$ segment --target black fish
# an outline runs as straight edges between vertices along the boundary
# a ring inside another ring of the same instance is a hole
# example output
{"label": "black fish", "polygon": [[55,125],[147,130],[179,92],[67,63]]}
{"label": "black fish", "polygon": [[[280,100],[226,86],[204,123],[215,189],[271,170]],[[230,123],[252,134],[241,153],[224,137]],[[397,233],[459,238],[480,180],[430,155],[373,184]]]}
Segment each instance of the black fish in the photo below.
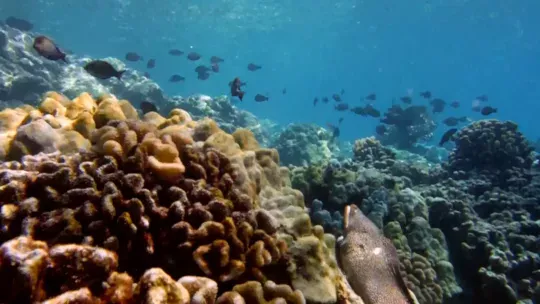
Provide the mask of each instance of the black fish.
{"label": "black fish", "polygon": [[251,63],[249,63],[247,67],[248,70],[251,71],[256,71],[262,68],[262,66],[259,66],[255,64]]}
{"label": "black fish", "polygon": [[210,59],[210,61],[213,65],[214,63],[217,64],[225,61],[221,58],[216,56],[212,56]]}
{"label": "black fish", "polygon": [[457,128],[454,128],[450,129],[444,133],[439,143],[439,146],[444,146],[442,145],[452,139],[454,134],[457,132]]}
{"label": "black fish", "polygon": [[176,82],[185,81],[185,77],[175,74],[173,75],[169,78],[169,82]]}
{"label": "black fish", "polygon": [[202,73],[198,73],[198,77],[196,77],[200,80],[206,80],[210,77],[210,73],[206,72]]}
{"label": "black fish", "polygon": [[432,112],[435,113],[443,112],[445,107],[446,103],[445,101],[439,98],[437,98],[432,100],[431,99],[430,103],[432,106]]}
{"label": "black fish", "polygon": [[421,97],[428,99],[430,99],[432,97],[432,93],[429,91],[424,91],[426,92],[421,92],[419,93]]}
{"label": "black fish", "polygon": [[444,118],[443,122],[445,125],[450,126],[456,126],[460,121],[460,119],[455,117],[449,117],[445,119]]}
{"label": "black fish", "polygon": [[343,122],[344,118],[342,116],[340,119],[339,117],[338,124],[341,124]]}
{"label": "black fish", "polygon": [[339,102],[343,101],[342,100],[341,96],[338,94],[333,94],[332,97],[334,100],[334,101]]}
{"label": "black fish", "polygon": [[319,101],[318,98],[314,98],[313,103],[313,104],[315,107],[318,102]]}
{"label": "black fish", "polygon": [[287,93],[287,89],[285,88],[282,89],[282,94],[286,94]]}
{"label": "black fish", "polygon": [[400,98],[401,101],[406,104],[411,104],[412,102],[412,98],[409,96],[404,96]]}
{"label": "black fish", "polygon": [[374,101],[377,99],[377,95],[374,93],[372,93],[368,95],[364,98],[365,100]]}
{"label": "black fish", "polygon": [[458,108],[460,107],[460,103],[458,101],[454,101],[449,105],[453,108]]}
{"label": "black fish", "polygon": [[385,135],[387,131],[387,127],[385,125],[379,124],[381,125],[377,125],[375,129],[376,133],[381,136]]}
{"label": "black fish", "polygon": [[487,106],[481,109],[481,114],[485,116],[495,113],[497,113],[497,108],[494,108],[490,106]]}
{"label": "black fish", "polygon": [[[231,81],[228,83],[229,87],[231,87],[236,79],[235,77],[235,80]],[[240,82],[239,85],[242,86],[246,86],[247,84],[247,82]]]}
{"label": "black fish", "polygon": [[195,52],[190,52],[187,56],[188,59],[192,61],[196,61],[200,59],[201,57],[201,55]]}
{"label": "black fish", "polygon": [[145,72],[144,75],[146,78],[150,78],[150,74],[147,72]]}
{"label": "black fish", "polygon": [[122,75],[126,70],[118,71],[108,62],[101,60],[93,60],[85,65],[84,68],[89,74],[99,79],[108,79],[112,77],[116,77],[120,80]]}
{"label": "black fish", "polygon": [[143,115],[149,112],[154,112],[158,113],[158,110],[156,106],[152,103],[148,101],[142,101],[140,104],[140,108],[143,113]]}
{"label": "black fish", "polygon": [[154,68],[155,66],[155,61],[156,63],[155,59],[152,59],[148,60],[147,64],[147,68],[150,69]]}
{"label": "black fish", "polygon": [[198,74],[202,73],[205,73],[211,70],[210,69],[210,68],[206,66],[202,65],[200,65],[195,68],[195,72],[200,73]]}
{"label": "black fish", "polygon": [[10,16],[5,21],[7,25],[13,28],[17,29],[21,31],[30,31],[33,27],[34,25],[30,22],[26,20]]}
{"label": "black fish", "polygon": [[218,63],[212,63],[212,64],[211,68],[214,73],[218,73],[220,69],[219,70],[219,66]]}
{"label": "black fish", "polygon": [[246,84],[244,83],[240,80],[241,79],[237,77],[230,83],[229,84],[231,88],[231,95],[238,97],[242,102],[245,92],[241,90],[241,87]]}
{"label": "black fish", "polygon": [[172,49],[170,50],[169,50],[168,54],[174,56],[180,56],[184,54],[184,52],[180,50],[176,49]]}
{"label": "black fish", "polygon": [[125,54],[125,59],[132,62],[136,62],[142,60],[144,60],[143,57],[134,52],[129,52]]}
{"label": "black fish", "polygon": [[487,102],[488,100],[488,96],[486,94],[482,94],[484,95],[481,95],[475,98],[478,100],[483,102]]}
{"label": "black fish", "polygon": [[33,48],[42,56],[47,59],[55,61],[60,59],[67,63],[66,54],[61,51],[55,44],[52,40],[44,36],[37,36],[34,40],[33,44]]}
{"label": "black fish", "polygon": [[323,97],[322,101],[325,103],[328,103],[329,102],[329,98],[327,97]]}
{"label": "black fish", "polygon": [[367,105],[364,109],[364,112],[369,116],[376,118],[380,117],[381,115],[380,111],[375,108],[371,105]]}
{"label": "black fish", "polygon": [[257,102],[261,102],[268,101],[269,99],[268,97],[260,94],[257,94],[254,98],[255,101]]}
{"label": "black fish", "polygon": [[346,103],[339,103],[334,106],[335,110],[340,111],[345,111],[349,109],[349,105]]}

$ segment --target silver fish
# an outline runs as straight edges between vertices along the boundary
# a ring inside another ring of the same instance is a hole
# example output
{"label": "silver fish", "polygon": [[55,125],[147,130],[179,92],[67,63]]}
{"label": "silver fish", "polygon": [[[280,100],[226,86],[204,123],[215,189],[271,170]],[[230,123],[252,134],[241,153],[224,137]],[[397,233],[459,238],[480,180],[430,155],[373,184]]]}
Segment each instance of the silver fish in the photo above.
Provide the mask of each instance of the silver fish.
{"label": "silver fish", "polygon": [[408,290],[399,271],[399,261],[397,252],[391,241],[386,238],[370,219],[366,217],[356,205],[350,205],[345,207],[344,222],[344,237],[338,240],[337,253],[338,262],[350,285],[357,295],[361,297],[365,304],[417,304],[414,294]]}

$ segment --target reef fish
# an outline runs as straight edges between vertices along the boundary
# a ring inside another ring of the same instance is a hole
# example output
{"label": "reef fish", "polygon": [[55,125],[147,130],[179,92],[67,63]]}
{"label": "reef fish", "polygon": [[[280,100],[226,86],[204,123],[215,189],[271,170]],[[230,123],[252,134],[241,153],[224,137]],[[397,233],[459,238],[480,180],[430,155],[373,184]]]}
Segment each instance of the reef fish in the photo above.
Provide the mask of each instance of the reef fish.
{"label": "reef fish", "polygon": [[129,52],[125,54],[125,59],[132,62],[136,62],[139,61],[144,60],[142,56],[141,56],[135,52]]}
{"label": "reef fish", "polygon": [[42,56],[47,59],[55,61],[60,59],[67,63],[67,61],[65,58],[66,54],[61,51],[55,44],[52,40],[44,36],[37,36],[34,40],[33,44],[33,48]]}
{"label": "reef fish", "polygon": [[185,77],[182,76],[177,74],[172,75],[169,79],[169,82],[178,82],[185,81]]}
{"label": "reef fish", "polygon": [[486,116],[497,112],[497,108],[494,108],[490,106],[485,106],[487,107],[482,108],[480,112],[481,112],[482,115]]}
{"label": "reef fish", "polygon": [[201,55],[195,52],[190,52],[187,56],[188,59],[192,61],[196,61],[200,59],[201,57]]}
{"label": "reef fish", "polygon": [[452,139],[454,134],[457,132],[457,128],[453,128],[451,129],[450,129],[444,133],[439,143],[439,146],[442,146],[447,142]]}
{"label": "reef fish", "polygon": [[417,302],[413,294],[407,288],[399,270],[399,260],[397,252],[393,244],[381,232],[370,219],[366,217],[356,205],[350,205],[345,207],[344,220],[344,236],[338,240],[338,262],[352,288],[358,296],[360,296],[365,304],[413,304]]}
{"label": "reef fish", "polygon": [[266,96],[261,94],[256,94],[256,97],[255,95],[254,100],[257,102],[262,102],[270,100],[268,99],[270,98]]}
{"label": "reef fish", "polygon": [[237,77],[230,83],[229,84],[231,88],[231,96],[235,96],[239,98],[242,102],[245,92],[241,90],[241,86],[245,85],[247,83],[243,83],[240,79],[240,78]]}
{"label": "reef fish", "polygon": [[419,93],[421,97],[428,99],[430,99],[432,97],[432,93],[429,91],[423,91],[425,92],[421,92]]}
{"label": "reef fish", "polygon": [[184,52],[180,50],[176,49],[172,49],[170,50],[169,50],[168,54],[174,56],[180,56],[184,54]]}
{"label": "reef fish", "polygon": [[333,94],[332,97],[334,100],[334,101],[339,102],[343,101],[342,100],[341,96],[338,94]]}
{"label": "reef fish", "polygon": [[150,69],[154,68],[155,67],[155,63],[156,63],[155,59],[149,59],[147,63],[147,68]]}
{"label": "reef fish", "polygon": [[140,108],[143,113],[143,115],[149,112],[154,112],[158,113],[158,110],[156,106],[152,102],[146,101],[142,101],[140,104]]}
{"label": "reef fish", "polygon": [[377,99],[377,95],[374,93],[370,93],[372,94],[367,95],[364,99],[368,101],[375,101]]}
{"label": "reef fish", "polygon": [[112,77],[116,77],[120,80],[125,70],[117,71],[109,62],[101,60],[93,60],[85,65],[84,68],[89,74],[97,78],[102,79],[108,79]]}
{"label": "reef fish", "polygon": [[340,111],[345,111],[349,109],[349,105],[346,103],[339,103],[334,106],[335,110]]}
{"label": "reef fish", "polygon": [[251,71],[255,71],[261,69],[262,67],[258,65],[251,63],[249,63],[247,67],[248,70]]}
{"label": "reef fish", "polygon": [[218,64],[225,61],[224,60],[224,59],[221,58],[217,56],[213,56],[210,58],[210,62],[213,64]]}

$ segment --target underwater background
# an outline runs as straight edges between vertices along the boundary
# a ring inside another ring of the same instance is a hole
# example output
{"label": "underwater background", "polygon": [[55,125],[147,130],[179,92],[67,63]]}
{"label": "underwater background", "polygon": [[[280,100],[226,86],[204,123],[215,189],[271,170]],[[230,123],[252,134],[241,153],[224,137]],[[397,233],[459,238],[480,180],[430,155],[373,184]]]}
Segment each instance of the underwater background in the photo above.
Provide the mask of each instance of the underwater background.
{"label": "underwater background", "polygon": [[540,41],[537,34],[540,1],[287,1],[283,0],[147,1],[76,1],[8,0],[0,4],[0,287],[0,303],[241,303],[460,304],[540,304],[540,136],[536,122],[540,107]]}

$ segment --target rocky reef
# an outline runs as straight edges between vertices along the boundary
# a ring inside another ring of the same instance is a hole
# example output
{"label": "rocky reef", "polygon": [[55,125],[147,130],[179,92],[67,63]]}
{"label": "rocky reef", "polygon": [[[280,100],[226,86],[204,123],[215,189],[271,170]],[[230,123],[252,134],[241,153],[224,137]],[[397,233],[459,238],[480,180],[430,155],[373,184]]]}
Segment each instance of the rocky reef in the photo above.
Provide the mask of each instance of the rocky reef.
{"label": "rocky reef", "polygon": [[386,145],[392,145],[400,149],[409,150],[414,150],[416,143],[422,140],[424,141],[429,140],[432,136],[434,131],[437,126],[429,114],[426,106],[410,106],[403,108],[399,105],[393,105],[384,113],[384,117],[380,121],[389,127],[384,135],[379,135],[379,140]]}
{"label": "rocky reef", "polygon": [[[0,163],[1,242],[0,253],[0,276],[8,292],[2,293],[0,302],[23,303],[42,301],[49,303],[111,302],[120,303],[268,303],[334,303],[352,298],[336,265],[334,254],[335,238],[318,226],[312,225],[301,192],[290,187],[287,167],[279,167],[279,155],[276,150],[260,148],[252,132],[243,128],[232,134],[225,133],[211,118],[195,121],[185,110],[173,109],[166,118],[152,111],[141,118],[129,102],[107,95],[94,99],[86,92],[72,101],[57,93],[48,93],[38,108],[28,106],[2,110],[2,146],[6,147],[4,157],[10,160]],[[75,137],[81,152],[69,154],[65,144]],[[31,132],[42,133],[44,124],[53,135],[43,138]]]}

